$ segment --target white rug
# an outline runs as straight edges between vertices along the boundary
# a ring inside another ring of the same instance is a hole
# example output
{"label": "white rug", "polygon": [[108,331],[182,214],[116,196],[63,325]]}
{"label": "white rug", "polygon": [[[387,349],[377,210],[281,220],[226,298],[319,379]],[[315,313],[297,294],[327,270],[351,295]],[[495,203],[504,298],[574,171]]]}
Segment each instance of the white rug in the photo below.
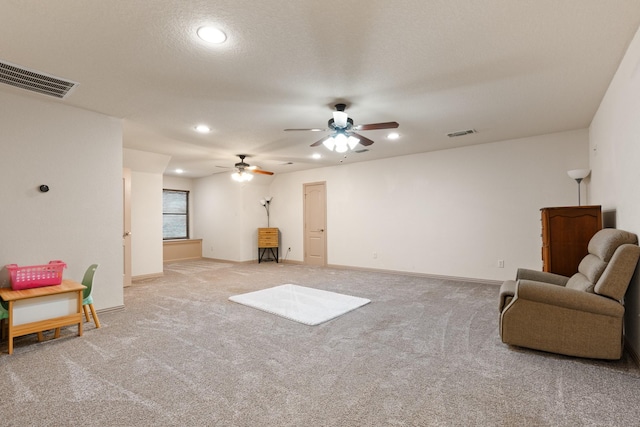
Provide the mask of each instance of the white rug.
{"label": "white rug", "polygon": [[228,297],[231,301],[271,313],[298,322],[308,325],[317,325],[337,317],[369,303],[369,299],[362,298],[311,288],[290,284],[286,284],[262,290]]}

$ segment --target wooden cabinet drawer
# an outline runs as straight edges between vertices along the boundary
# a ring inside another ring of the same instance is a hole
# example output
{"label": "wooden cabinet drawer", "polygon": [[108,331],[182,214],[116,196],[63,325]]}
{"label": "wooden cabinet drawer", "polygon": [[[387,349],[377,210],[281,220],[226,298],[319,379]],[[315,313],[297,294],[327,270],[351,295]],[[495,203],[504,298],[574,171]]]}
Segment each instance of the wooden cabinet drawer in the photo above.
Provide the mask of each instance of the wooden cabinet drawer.
{"label": "wooden cabinet drawer", "polygon": [[279,247],[279,232],[278,228],[258,228],[258,247],[262,248]]}

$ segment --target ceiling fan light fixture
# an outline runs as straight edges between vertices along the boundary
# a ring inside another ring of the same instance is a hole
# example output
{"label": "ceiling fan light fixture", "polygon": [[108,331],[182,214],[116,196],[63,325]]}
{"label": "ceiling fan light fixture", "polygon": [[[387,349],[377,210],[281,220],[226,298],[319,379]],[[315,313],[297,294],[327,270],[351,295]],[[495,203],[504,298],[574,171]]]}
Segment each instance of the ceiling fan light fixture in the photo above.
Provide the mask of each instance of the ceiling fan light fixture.
{"label": "ceiling fan light fixture", "polygon": [[343,133],[338,133],[338,134],[333,137],[333,138],[335,142],[335,151],[339,153],[343,153],[347,151],[349,146],[348,144],[348,140],[347,136]]}
{"label": "ceiling fan light fixture", "polygon": [[[330,131],[332,134],[318,140],[311,145],[311,147],[316,147],[323,144],[328,150],[343,153],[349,150],[354,150],[359,144],[365,147],[374,143],[374,141],[360,134],[360,131],[391,129],[399,128],[398,122],[384,122],[354,125],[354,120],[348,116],[345,110],[346,104],[340,103],[335,105],[336,111],[332,112],[332,117],[328,122],[328,128],[324,131]],[[284,131],[315,131],[318,129],[309,129],[289,128]],[[394,139],[393,134],[390,138]],[[400,136],[396,134],[395,137]]]}
{"label": "ceiling fan light fixture", "polygon": [[348,147],[345,145],[336,145],[335,151],[338,153],[344,153],[348,151]]}
{"label": "ceiling fan light fixture", "polygon": [[349,149],[353,150],[357,146],[361,139],[351,135],[347,136],[344,132],[339,132],[334,135],[325,139],[323,142],[324,146],[331,151],[335,151],[339,153],[343,153],[349,150]]}
{"label": "ceiling fan light fixture", "polygon": [[328,137],[323,141],[323,145],[328,149],[331,151],[333,151],[336,145],[335,141],[333,137]]}
{"label": "ceiling fan light fixture", "polygon": [[343,153],[347,152],[348,148],[345,146],[340,146],[336,145],[335,152],[338,153]]}
{"label": "ceiling fan light fixture", "polygon": [[346,112],[342,111],[335,111],[334,113],[333,111],[334,126],[337,128],[344,128],[347,126],[348,120],[348,115]]}
{"label": "ceiling fan light fixture", "polygon": [[244,171],[237,171],[232,174],[232,179],[238,182],[244,182],[251,181],[253,177],[253,175]]}

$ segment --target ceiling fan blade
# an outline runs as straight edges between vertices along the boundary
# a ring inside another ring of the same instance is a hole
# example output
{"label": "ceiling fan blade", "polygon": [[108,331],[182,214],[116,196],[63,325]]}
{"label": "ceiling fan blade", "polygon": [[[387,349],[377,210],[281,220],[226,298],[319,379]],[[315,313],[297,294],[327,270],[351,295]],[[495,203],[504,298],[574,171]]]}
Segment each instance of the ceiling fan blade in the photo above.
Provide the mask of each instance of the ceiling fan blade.
{"label": "ceiling fan blade", "polygon": [[359,125],[353,128],[359,131],[366,130],[372,130],[387,129],[398,128],[399,126],[400,125],[396,122],[386,122],[382,123],[378,123],[368,124]]}
{"label": "ceiling fan blade", "polygon": [[326,136],[312,144],[311,143],[311,147],[315,147],[320,145],[326,140],[330,138],[332,136]]}
{"label": "ceiling fan blade", "polygon": [[361,141],[358,143],[364,146],[368,146],[373,144],[375,142],[374,141],[361,135],[354,132],[350,133]]}
{"label": "ceiling fan blade", "polygon": [[259,169],[255,169],[250,171],[255,174],[256,174],[273,175],[274,173],[272,172]]}
{"label": "ceiling fan blade", "polygon": [[302,129],[284,129],[284,131],[308,131],[317,132],[326,131],[326,129],[314,128],[306,128]]}

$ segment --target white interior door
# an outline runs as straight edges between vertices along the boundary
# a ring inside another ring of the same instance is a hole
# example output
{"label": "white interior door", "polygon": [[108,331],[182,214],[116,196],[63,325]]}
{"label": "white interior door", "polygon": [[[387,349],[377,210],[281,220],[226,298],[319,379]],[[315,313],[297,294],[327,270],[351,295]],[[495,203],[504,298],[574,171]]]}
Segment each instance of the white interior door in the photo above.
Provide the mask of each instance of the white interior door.
{"label": "white interior door", "polygon": [[303,184],[304,198],[304,264],[325,266],[327,261],[326,242],[326,184],[322,182],[318,183]]}

